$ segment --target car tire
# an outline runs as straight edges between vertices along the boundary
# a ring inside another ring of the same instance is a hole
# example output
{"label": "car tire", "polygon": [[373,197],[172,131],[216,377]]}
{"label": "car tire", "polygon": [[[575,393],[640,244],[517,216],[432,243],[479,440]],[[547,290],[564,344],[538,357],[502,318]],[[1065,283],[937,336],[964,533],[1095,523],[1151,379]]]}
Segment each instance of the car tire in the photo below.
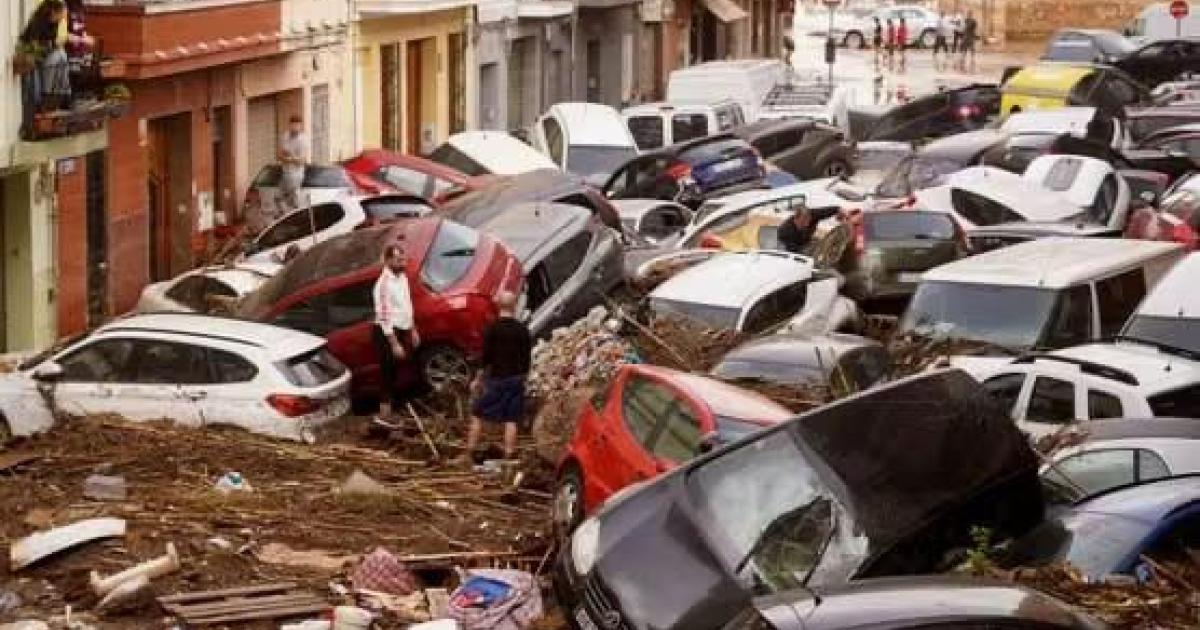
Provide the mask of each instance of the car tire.
{"label": "car tire", "polygon": [[821,169],[821,177],[836,177],[849,176],[852,172],[852,168],[848,162],[839,158],[835,158],[826,162]]}
{"label": "car tire", "polygon": [[866,47],[866,42],[863,34],[855,31],[853,31],[846,34],[843,39],[843,45],[849,49],[862,49]]}
{"label": "car tire", "polygon": [[921,48],[928,49],[932,49],[936,43],[937,34],[934,29],[925,29],[921,34],[918,43]]}
{"label": "car tire", "polygon": [[583,475],[577,464],[571,462],[566,464],[556,483],[552,505],[552,520],[555,536],[562,540],[567,539],[584,519],[584,505],[583,494],[584,490]]}
{"label": "car tire", "polygon": [[435,393],[444,393],[457,388],[464,389],[470,384],[472,369],[464,353],[457,348],[447,345],[435,345],[421,351],[419,357],[420,374],[427,386]]}

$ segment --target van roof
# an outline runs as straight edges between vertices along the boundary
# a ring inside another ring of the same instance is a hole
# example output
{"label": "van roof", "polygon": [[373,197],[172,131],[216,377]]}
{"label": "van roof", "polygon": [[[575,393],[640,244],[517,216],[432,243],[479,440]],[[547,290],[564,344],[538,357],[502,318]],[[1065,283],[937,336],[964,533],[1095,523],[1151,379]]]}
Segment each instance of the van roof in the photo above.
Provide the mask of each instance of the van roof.
{"label": "van roof", "polygon": [[729,60],[711,61],[698,64],[672,71],[671,77],[682,76],[700,76],[708,74],[743,73],[768,68],[777,69],[782,72],[785,68],[782,61],[775,59],[741,59],[737,60]]}
{"label": "van roof", "polygon": [[647,103],[631,106],[621,110],[622,116],[627,118],[633,116],[656,115],[668,112],[677,113],[706,113],[712,109],[731,106],[741,106],[735,101],[728,98],[724,98],[707,102],[699,101],[675,102],[662,101],[651,103]]}
{"label": "van roof", "polygon": [[1061,289],[1115,273],[1182,250],[1181,246],[1173,243],[1122,239],[1106,239],[1047,237],[995,250],[939,266],[924,273],[922,281],[932,281],[1039,287]]}
{"label": "van roof", "polygon": [[566,139],[570,145],[597,146],[634,146],[631,135],[618,111],[613,107],[601,104],[582,102],[565,102],[552,105],[548,114],[558,117],[562,122]]}
{"label": "van roof", "polygon": [[1155,286],[1137,309],[1137,314],[1155,317],[1167,317],[1200,318],[1200,293],[1195,290],[1197,278],[1200,278],[1200,252],[1190,254],[1178,262]]}

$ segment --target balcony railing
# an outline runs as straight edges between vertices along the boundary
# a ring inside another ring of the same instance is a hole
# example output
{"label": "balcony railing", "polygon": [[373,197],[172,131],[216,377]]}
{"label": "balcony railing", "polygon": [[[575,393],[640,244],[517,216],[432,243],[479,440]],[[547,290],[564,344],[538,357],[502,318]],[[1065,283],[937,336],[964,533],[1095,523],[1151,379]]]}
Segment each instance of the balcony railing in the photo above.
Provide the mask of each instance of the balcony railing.
{"label": "balcony railing", "polygon": [[102,129],[106,119],[122,115],[129,107],[129,94],[124,88],[106,84],[105,77],[109,64],[99,61],[94,52],[81,58],[68,60],[64,55],[47,55],[36,59],[30,55],[24,55],[17,68],[21,79],[22,113],[21,138],[26,141],[44,141]]}

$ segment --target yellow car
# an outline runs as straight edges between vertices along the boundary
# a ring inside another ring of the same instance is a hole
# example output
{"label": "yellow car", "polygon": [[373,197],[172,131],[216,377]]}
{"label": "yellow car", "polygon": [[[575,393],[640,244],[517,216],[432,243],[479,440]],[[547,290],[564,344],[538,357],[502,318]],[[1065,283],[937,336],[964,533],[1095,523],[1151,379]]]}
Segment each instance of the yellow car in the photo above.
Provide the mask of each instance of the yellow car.
{"label": "yellow car", "polygon": [[1025,67],[1013,74],[1001,87],[1002,98],[1000,110],[1002,118],[1014,112],[1060,108],[1068,106],[1091,106],[1114,110],[1129,106],[1152,104],[1153,99],[1146,88],[1117,68],[1096,64],[1085,64],[1045,62]]}

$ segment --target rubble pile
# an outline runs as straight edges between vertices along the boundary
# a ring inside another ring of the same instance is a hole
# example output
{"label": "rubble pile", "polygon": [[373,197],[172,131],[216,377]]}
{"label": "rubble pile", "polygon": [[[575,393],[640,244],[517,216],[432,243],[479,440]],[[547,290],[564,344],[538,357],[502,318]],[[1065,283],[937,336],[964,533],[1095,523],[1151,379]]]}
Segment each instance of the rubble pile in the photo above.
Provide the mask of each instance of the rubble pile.
{"label": "rubble pile", "polygon": [[[345,603],[329,587],[348,578],[350,568],[379,546],[395,556],[423,587],[453,587],[458,578],[454,567],[514,568],[533,573],[545,565],[549,547],[548,493],[516,485],[502,475],[428,466],[424,460],[407,460],[385,450],[344,443],[310,445],[283,443],[239,431],[186,429],[164,423],[130,424],[107,418],[77,419],[0,454],[0,501],[8,518],[0,519],[0,536],[9,548],[32,535],[91,519],[105,524],[116,518],[125,524],[119,536],[91,541],[16,569],[5,565],[0,583],[21,605],[9,613],[45,619],[69,607],[96,618],[89,622],[96,629],[162,628],[163,609],[153,600],[179,594],[269,584],[288,584],[293,597],[316,597],[332,606]],[[131,597],[132,602],[98,614],[95,607],[103,594],[148,589],[152,597]],[[123,479],[122,492],[95,496],[96,476]]]}
{"label": "rubble pile", "polygon": [[607,382],[622,363],[636,359],[632,345],[618,334],[619,326],[609,318],[608,310],[603,307],[596,307],[585,317],[568,326],[555,330],[549,339],[537,343],[532,354],[532,368],[528,381],[528,394],[543,401],[580,387],[597,386]]}
{"label": "rubble pile", "polygon": [[744,335],[730,330],[716,330],[689,319],[670,316],[654,317],[648,325],[634,324],[633,342],[645,362],[691,372],[707,372],[731,349],[744,340]]}

